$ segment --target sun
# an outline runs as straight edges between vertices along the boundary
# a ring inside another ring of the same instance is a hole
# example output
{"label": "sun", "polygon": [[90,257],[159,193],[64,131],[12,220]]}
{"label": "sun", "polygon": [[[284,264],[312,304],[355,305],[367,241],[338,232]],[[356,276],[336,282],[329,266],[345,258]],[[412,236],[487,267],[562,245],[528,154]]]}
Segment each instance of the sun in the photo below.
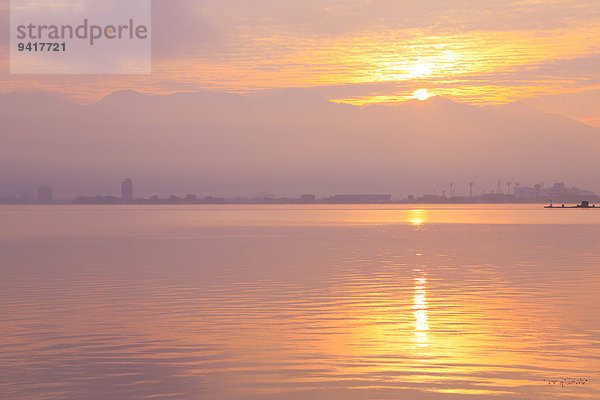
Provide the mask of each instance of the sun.
{"label": "sun", "polygon": [[413,98],[415,98],[421,101],[423,101],[433,96],[427,89],[419,89],[414,92],[413,93]]}

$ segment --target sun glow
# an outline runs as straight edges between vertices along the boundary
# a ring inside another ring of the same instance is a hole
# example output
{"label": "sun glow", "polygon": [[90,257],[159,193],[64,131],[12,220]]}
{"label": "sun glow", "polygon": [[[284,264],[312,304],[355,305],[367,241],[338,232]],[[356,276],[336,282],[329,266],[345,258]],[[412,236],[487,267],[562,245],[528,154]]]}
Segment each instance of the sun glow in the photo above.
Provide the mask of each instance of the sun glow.
{"label": "sun glow", "polygon": [[419,78],[426,77],[432,74],[432,70],[431,66],[424,64],[415,64],[411,66],[408,69],[409,78]]}
{"label": "sun glow", "polygon": [[427,89],[419,89],[414,92],[413,93],[413,97],[421,101],[423,101],[433,96]]}

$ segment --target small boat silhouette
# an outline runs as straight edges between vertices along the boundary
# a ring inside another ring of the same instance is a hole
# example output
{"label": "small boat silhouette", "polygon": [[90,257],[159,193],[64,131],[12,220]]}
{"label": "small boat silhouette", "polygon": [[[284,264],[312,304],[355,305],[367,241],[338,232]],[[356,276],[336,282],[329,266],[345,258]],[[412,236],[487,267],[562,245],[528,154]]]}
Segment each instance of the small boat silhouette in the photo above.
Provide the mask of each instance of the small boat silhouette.
{"label": "small boat silhouette", "polygon": [[551,202],[549,206],[545,206],[544,208],[590,208],[596,208],[594,203],[592,206],[591,204],[590,206],[589,201],[582,201],[581,204],[580,204],[573,206],[566,206],[563,204],[560,206],[554,206]]}

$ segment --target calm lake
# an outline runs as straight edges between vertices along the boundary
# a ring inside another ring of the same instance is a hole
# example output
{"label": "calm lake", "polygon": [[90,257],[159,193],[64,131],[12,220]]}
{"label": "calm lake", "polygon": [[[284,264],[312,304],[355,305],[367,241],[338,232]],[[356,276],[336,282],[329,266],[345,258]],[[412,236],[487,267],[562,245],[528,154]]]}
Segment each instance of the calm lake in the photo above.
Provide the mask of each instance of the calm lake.
{"label": "calm lake", "polygon": [[365,206],[235,206],[1,206],[0,213],[0,398],[5,400],[256,399],[600,399],[600,209],[546,210],[540,205],[411,206],[407,205]]}

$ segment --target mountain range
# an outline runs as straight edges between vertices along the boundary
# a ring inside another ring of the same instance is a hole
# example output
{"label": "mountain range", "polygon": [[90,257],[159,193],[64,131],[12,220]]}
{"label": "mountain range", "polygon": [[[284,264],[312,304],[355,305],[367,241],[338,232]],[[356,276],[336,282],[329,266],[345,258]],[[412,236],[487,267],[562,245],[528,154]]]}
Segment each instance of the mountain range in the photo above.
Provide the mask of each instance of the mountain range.
{"label": "mountain range", "polygon": [[287,89],[249,95],[231,94],[205,91],[164,95],[147,95],[131,91],[115,92],[92,105],[78,105],[46,92],[19,92],[0,94],[0,169],[0,194],[34,191],[38,185],[53,185],[58,196],[72,196],[76,194],[118,194],[121,178],[132,177],[137,195],[165,194],[248,195],[263,191],[279,195],[351,193],[390,193],[397,197],[446,190],[452,181],[458,194],[468,192],[468,182],[475,182],[475,191],[494,190],[498,178],[527,185],[560,181],[599,192],[600,130],[568,118],[543,112],[523,103],[481,107],[458,103],[436,96],[425,101],[412,100],[397,106],[370,105],[361,107],[330,102],[306,89]]}

